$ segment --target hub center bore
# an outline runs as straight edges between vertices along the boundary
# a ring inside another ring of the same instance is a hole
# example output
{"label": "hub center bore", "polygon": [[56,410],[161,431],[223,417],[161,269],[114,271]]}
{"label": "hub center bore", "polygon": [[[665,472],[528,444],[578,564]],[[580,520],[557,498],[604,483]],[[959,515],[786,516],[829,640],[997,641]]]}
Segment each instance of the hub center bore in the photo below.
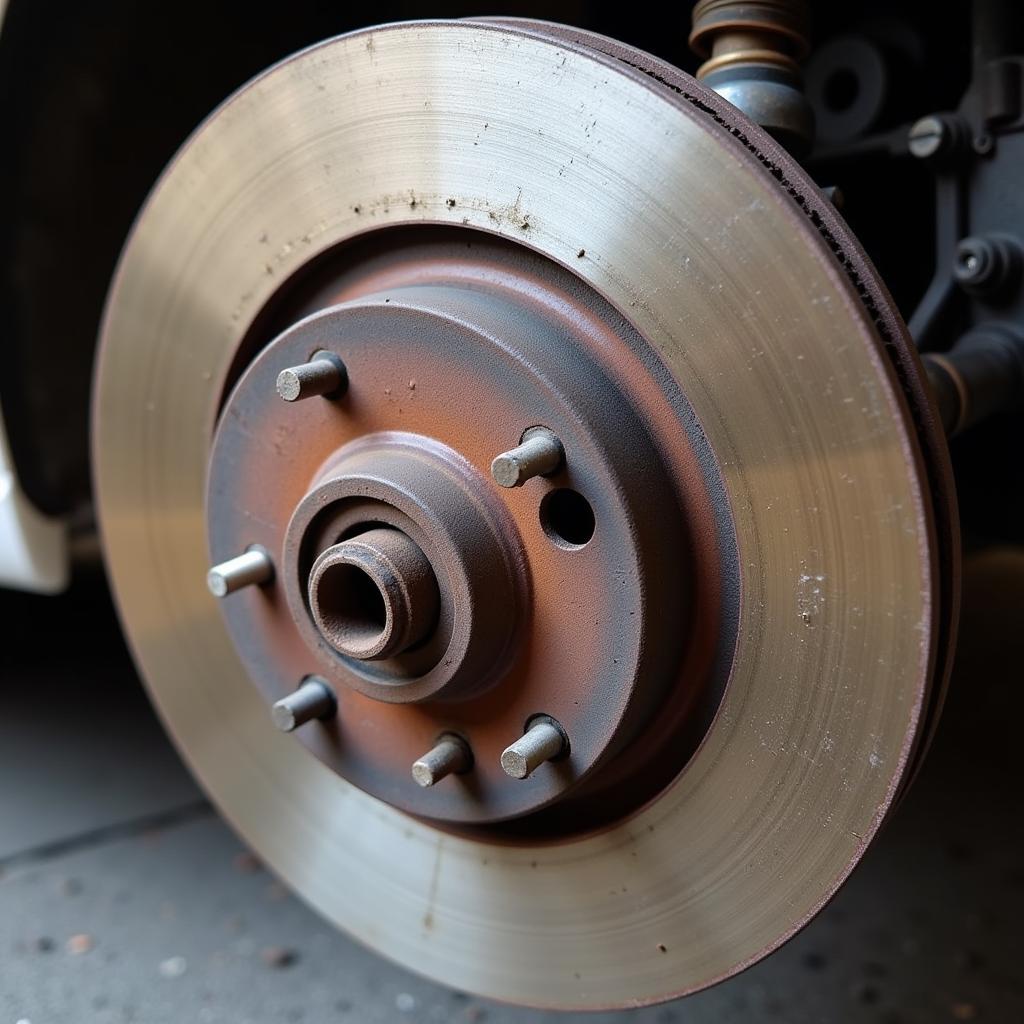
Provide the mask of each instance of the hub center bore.
{"label": "hub center bore", "polygon": [[368,661],[387,658],[406,650],[423,640],[436,624],[439,604],[437,581],[429,561],[414,541],[401,531],[391,528],[375,528],[332,546],[318,555],[309,577],[308,598],[313,617],[322,635],[339,652],[355,659]]}
{"label": "hub center bore", "polygon": [[319,671],[329,683],[389,704],[468,699],[489,689],[503,676],[528,606],[520,542],[515,525],[490,494],[482,475],[453,450],[421,435],[388,432],[366,435],[340,448],[319,470],[290,518],[284,543],[281,578],[294,623],[319,662]]}

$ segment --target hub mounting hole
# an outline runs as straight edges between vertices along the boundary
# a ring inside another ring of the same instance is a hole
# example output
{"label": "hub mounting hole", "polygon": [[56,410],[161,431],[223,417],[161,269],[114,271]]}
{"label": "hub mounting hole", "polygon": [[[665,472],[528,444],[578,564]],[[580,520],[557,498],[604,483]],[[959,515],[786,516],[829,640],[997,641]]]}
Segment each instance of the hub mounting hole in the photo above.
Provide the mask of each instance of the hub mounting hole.
{"label": "hub mounting hole", "polygon": [[585,497],[577,491],[569,488],[562,488],[553,491],[546,495],[541,504],[540,515],[542,526],[549,537],[560,546],[570,548],[580,548],[589,542],[595,531],[595,517],[592,507]]}

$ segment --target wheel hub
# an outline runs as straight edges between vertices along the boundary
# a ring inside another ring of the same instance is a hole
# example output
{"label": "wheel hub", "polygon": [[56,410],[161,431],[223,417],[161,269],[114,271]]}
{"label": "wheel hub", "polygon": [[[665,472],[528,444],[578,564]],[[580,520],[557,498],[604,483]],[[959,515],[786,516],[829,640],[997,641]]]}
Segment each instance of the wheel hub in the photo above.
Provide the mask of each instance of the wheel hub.
{"label": "wheel hub", "polygon": [[487,490],[485,480],[454,450],[420,434],[381,432],[359,437],[328,458],[293,513],[284,534],[283,580],[293,623],[317,659],[317,669],[335,684],[391,704],[462,699],[487,690],[508,669],[509,649],[523,618],[527,586],[519,567],[522,547],[513,524]]}
{"label": "wheel hub", "polygon": [[[644,756],[669,760],[677,772],[693,746],[678,735],[701,702],[707,679],[686,664],[691,610],[697,585],[694,541],[679,526],[710,497],[679,460],[660,451],[648,423],[656,415],[686,416],[686,405],[678,389],[666,396],[648,349],[603,300],[553,264],[481,236],[471,242],[430,233],[401,240],[357,285],[345,278],[343,255],[312,298],[286,314],[299,319],[259,351],[226,399],[210,460],[207,508],[211,555],[218,562],[255,545],[268,552],[275,570],[262,586],[232,594],[221,604],[234,642],[269,706],[315,676],[337,696],[333,716],[297,731],[295,736],[335,772],[406,811],[463,825],[522,818],[584,786],[591,792],[602,787],[602,765],[647,734],[652,715],[665,714],[673,726]],[[501,756],[540,716],[562,730],[566,741],[544,767],[512,778]],[[457,736],[473,766],[424,791],[411,769],[442,735]],[[650,791],[640,785],[631,800],[635,805]]]}

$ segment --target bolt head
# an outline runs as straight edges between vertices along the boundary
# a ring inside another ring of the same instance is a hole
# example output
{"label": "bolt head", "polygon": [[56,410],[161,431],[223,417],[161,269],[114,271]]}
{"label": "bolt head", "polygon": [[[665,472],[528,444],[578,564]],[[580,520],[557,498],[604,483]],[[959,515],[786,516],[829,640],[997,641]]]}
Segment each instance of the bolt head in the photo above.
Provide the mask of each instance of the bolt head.
{"label": "bolt head", "polygon": [[990,245],[983,239],[968,238],[961,241],[957,248],[953,269],[955,278],[963,287],[983,287],[994,277],[998,276],[996,257]]}
{"label": "bolt head", "polygon": [[920,119],[911,126],[908,135],[908,147],[911,154],[917,158],[924,159],[932,157],[940,150],[947,140],[948,130],[944,123],[937,117],[930,115]]}

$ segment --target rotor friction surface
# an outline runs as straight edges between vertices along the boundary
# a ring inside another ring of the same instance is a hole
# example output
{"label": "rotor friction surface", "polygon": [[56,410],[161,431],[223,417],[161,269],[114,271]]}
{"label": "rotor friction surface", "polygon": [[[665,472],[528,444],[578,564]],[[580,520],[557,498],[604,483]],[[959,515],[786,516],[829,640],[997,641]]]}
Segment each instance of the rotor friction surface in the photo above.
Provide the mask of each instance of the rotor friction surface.
{"label": "rotor friction surface", "polygon": [[[777,946],[816,911],[851,869],[894,798],[912,749],[934,652],[930,535],[915,439],[878,338],[821,238],[767,173],[726,131],[650,78],[607,57],[507,28],[468,23],[420,23],[356,33],[305,51],[250,83],[198,130],[160,180],[127,245],[109,301],[96,383],[95,473],[106,553],[126,630],[156,703],[196,774],[245,839],[312,905],[364,942],[408,967],[462,989],[517,1003],[568,1008],[631,1006],[671,998],[728,976]],[[348,786],[274,728],[205,587],[204,484],[210,437],[224,381],[238,343],[282,279],[328,248],[371,228],[422,222],[461,225],[508,236],[568,266],[617,306],[657,350],[697,413],[725,480],[743,575],[738,646],[726,694],[709,735],[684,772],[656,801],[617,827],[555,844],[498,845],[439,832]]]}

